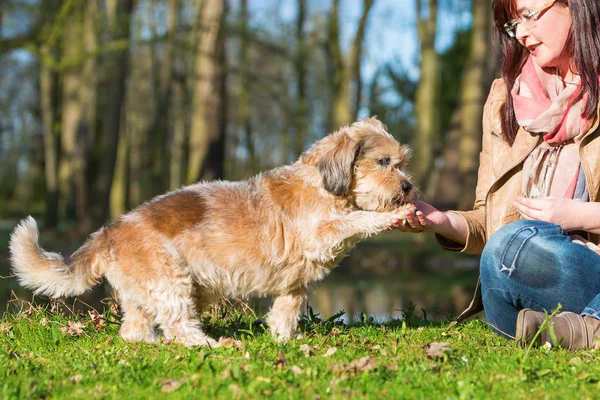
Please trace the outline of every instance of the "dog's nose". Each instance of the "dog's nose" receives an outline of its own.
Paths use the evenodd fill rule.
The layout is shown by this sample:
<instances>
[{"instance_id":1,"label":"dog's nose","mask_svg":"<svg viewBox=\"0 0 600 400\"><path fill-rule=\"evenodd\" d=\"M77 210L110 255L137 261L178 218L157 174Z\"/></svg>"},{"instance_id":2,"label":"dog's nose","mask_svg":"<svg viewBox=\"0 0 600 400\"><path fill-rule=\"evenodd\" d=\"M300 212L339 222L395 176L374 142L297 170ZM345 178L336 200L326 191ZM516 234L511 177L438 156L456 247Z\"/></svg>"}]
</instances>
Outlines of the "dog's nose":
<instances>
[{"instance_id":1,"label":"dog's nose","mask_svg":"<svg viewBox=\"0 0 600 400\"><path fill-rule=\"evenodd\" d=\"M405 193L403 194L407 194L410 192L413 187L413 186L410 182L406 181L402 181L401 183L402 191Z\"/></svg>"}]
</instances>

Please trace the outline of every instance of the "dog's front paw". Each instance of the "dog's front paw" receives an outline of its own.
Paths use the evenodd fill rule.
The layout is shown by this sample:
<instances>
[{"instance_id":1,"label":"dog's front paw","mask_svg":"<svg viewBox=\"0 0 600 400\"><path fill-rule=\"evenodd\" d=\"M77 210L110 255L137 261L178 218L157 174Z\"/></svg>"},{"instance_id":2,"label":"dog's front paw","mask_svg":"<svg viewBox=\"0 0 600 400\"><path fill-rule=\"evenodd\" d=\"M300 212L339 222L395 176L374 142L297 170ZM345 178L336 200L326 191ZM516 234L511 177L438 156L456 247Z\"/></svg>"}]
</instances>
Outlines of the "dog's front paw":
<instances>
[{"instance_id":1,"label":"dog's front paw","mask_svg":"<svg viewBox=\"0 0 600 400\"><path fill-rule=\"evenodd\" d=\"M399 214L403 214L406 212L415 213L417 210L417 208L414 203L410 202L396 208L393 212Z\"/></svg>"},{"instance_id":2,"label":"dog's front paw","mask_svg":"<svg viewBox=\"0 0 600 400\"><path fill-rule=\"evenodd\" d=\"M295 332L277 332L272 330L271 333L272 338L278 343L284 343L288 341L294 337L295 336Z\"/></svg>"},{"instance_id":3,"label":"dog's front paw","mask_svg":"<svg viewBox=\"0 0 600 400\"><path fill-rule=\"evenodd\" d=\"M395 220L403 221L404 217L401 213L391 212L383 212L377 214L376 221L376 227L378 231L391 229Z\"/></svg>"}]
</instances>

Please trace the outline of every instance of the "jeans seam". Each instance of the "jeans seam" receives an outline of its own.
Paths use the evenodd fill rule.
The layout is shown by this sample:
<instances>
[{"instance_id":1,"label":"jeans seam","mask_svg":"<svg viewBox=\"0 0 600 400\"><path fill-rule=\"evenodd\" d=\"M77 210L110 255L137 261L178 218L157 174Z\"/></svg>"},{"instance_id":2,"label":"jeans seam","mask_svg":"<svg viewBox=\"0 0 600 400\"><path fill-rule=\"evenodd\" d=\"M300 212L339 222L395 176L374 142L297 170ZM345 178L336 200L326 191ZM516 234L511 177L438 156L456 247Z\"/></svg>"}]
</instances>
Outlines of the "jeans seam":
<instances>
[{"instance_id":1,"label":"jeans seam","mask_svg":"<svg viewBox=\"0 0 600 400\"><path fill-rule=\"evenodd\" d=\"M510 277L515 269L515 265L521 250L531 237L537 234L538 230L534 227L524 227L518 231L513 234L511 238L508 242L502 254L501 261L501 272L508 271L507 275ZM507 254L510 249L512 244L517 238L520 233L527 230L531 231L531 234L524 239L517 250L509 268L505 264L505 259Z\"/></svg>"},{"instance_id":2,"label":"jeans seam","mask_svg":"<svg viewBox=\"0 0 600 400\"><path fill-rule=\"evenodd\" d=\"M519 292L514 292L514 291L510 289L496 288L487 288L484 293L483 291L482 294L482 299L483 299L487 296L488 292L492 290L500 292L506 292L508 293L516 299L522 299L522 298L519 294ZM545 310L545 307L542 306L536 302L532 300L530 302L531 304L537 306L535 307L541 310Z\"/></svg>"},{"instance_id":3,"label":"jeans seam","mask_svg":"<svg viewBox=\"0 0 600 400\"><path fill-rule=\"evenodd\" d=\"M596 310L592 308L588 307L585 307L581 314L582 315L588 315L595 318L600 319L600 310Z\"/></svg>"}]
</instances>

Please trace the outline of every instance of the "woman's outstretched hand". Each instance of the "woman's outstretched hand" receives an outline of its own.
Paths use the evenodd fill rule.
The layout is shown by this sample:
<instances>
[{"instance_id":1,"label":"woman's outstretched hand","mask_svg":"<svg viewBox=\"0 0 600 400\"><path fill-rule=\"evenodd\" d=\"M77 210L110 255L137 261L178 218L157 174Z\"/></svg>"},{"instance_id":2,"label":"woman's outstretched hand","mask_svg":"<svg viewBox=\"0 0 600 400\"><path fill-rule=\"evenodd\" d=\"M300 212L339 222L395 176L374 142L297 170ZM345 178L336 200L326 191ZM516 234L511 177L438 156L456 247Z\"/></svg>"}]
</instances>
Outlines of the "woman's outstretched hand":
<instances>
[{"instance_id":1,"label":"woman's outstretched hand","mask_svg":"<svg viewBox=\"0 0 600 400\"><path fill-rule=\"evenodd\" d=\"M391 224L402 231L415 233L422 232L436 232L436 229L448 223L448 219L447 215L429 204L421 201L413 201L417 211L405 211L403 220L394 219Z\"/></svg>"},{"instance_id":2,"label":"woman's outstretched hand","mask_svg":"<svg viewBox=\"0 0 600 400\"><path fill-rule=\"evenodd\" d=\"M416 211L405 211L403 220L395 219L391 221L393 226L404 232L416 233L423 232L431 232L439 234L456 243L465 244L468 232L468 228L465 219L456 213L441 211L429 204L421 201L415 201L412 203L416 206Z\"/></svg>"}]
</instances>

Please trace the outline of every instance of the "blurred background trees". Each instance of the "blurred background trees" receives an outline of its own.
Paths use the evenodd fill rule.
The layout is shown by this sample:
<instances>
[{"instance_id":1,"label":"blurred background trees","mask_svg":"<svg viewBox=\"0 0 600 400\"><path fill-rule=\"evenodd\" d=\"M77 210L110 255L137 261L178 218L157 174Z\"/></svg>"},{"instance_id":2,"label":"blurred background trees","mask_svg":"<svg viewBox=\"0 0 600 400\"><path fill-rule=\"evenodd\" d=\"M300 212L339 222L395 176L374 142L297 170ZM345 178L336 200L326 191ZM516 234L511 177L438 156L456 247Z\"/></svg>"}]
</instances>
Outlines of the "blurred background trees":
<instances>
[{"instance_id":1,"label":"blurred background trees","mask_svg":"<svg viewBox=\"0 0 600 400\"><path fill-rule=\"evenodd\" d=\"M424 199L444 208L471 207L477 170L483 102L499 64L491 36L491 7L489 1L463 0L0 0L0 217L38 216L46 229L69 220L84 234L159 193L204 179L243 179L260 171L292 161L315 140L358 118L377 115L398 139L413 146L415 154L411 167ZM388 47L400 53L378 54Z\"/></svg>"}]
</instances>

